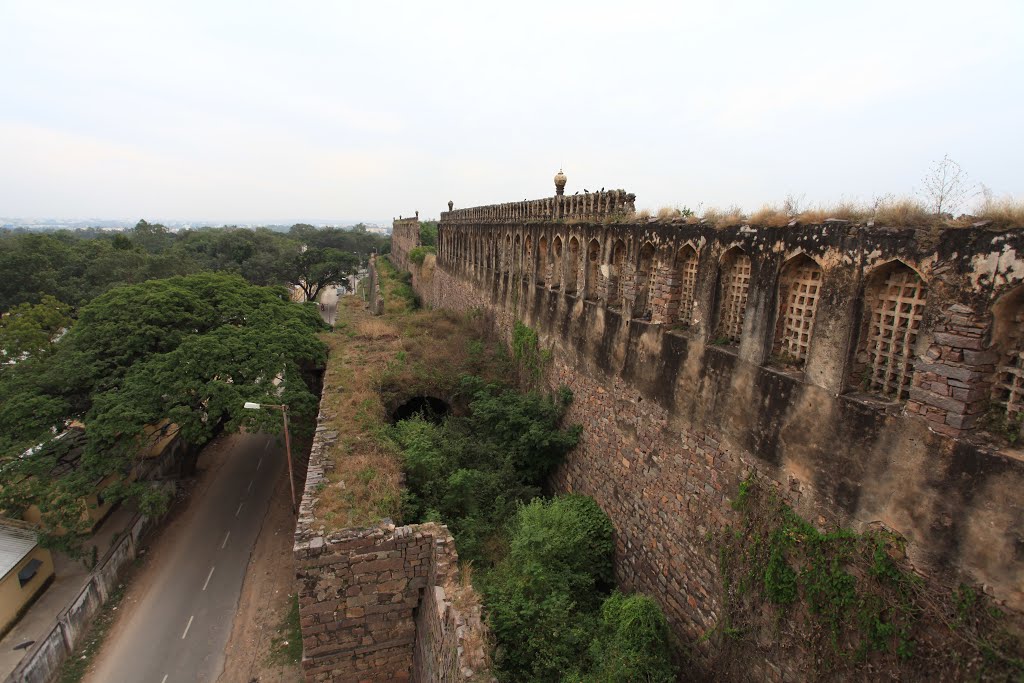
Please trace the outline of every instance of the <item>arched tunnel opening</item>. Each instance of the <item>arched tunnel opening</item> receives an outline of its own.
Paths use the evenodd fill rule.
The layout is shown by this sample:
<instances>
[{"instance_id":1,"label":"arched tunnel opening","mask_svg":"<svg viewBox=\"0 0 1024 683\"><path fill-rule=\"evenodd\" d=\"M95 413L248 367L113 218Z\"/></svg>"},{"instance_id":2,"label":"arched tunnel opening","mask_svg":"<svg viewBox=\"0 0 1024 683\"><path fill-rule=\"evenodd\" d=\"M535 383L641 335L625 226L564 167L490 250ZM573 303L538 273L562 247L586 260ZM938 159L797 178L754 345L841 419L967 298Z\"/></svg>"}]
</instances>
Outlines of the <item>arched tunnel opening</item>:
<instances>
[{"instance_id":1,"label":"arched tunnel opening","mask_svg":"<svg viewBox=\"0 0 1024 683\"><path fill-rule=\"evenodd\" d=\"M416 396L407 400L392 411L391 416L392 424L418 415L429 422L440 424L451 411L449 404L443 400L432 396Z\"/></svg>"}]
</instances>

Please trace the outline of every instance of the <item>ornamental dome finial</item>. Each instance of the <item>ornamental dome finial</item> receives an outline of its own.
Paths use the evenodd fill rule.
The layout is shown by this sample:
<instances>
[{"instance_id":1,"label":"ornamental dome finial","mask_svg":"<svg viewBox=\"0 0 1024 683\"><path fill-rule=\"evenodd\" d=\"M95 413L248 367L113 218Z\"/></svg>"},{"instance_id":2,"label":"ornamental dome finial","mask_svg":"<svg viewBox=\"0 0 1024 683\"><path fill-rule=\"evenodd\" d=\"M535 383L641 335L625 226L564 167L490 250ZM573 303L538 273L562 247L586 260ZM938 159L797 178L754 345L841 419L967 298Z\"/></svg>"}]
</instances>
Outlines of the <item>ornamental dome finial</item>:
<instances>
[{"instance_id":1,"label":"ornamental dome finial","mask_svg":"<svg viewBox=\"0 0 1024 683\"><path fill-rule=\"evenodd\" d=\"M567 179L561 168L560 168L558 172L554 177L554 181L556 190L556 196L560 196L564 194L564 190L566 183Z\"/></svg>"}]
</instances>

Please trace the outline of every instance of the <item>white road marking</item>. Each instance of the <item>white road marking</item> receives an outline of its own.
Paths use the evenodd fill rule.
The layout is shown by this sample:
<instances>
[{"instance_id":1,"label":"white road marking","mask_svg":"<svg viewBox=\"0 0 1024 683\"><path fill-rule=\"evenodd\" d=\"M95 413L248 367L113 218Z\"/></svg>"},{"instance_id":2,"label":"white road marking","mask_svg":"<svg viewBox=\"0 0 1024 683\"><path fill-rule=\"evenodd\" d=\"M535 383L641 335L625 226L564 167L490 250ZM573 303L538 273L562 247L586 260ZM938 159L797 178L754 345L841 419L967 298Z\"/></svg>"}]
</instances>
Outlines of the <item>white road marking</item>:
<instances>
[{"instance_id":1,"label":"white road marking","mask_svg":"<svg viewBox=\"0 0 1024 683\"><path fill-rule=\"evenodd\" d=\"M202 591L206 590L215 568L214 566L211 566L211 569L205 581L203 586Z\"/></svg>"},{"instance_id":2,"label":"white road marking","mask_svg":"<svg viewBox=\"0 0 1024 683\"><path fill-rule=\"evenodd\" d=\"M230 535L230 531L228 531L225 537L221 547L223 549L225 548L228 541Z\"/></svg>"},{"instance_id":3,"label":"white road marking","mask_svg":"<svg viewBox=\"0 0 1024 683\"><path fill-rule=\"evenodd\" d=\"M269 440L268 440L265 445L264 451L266 452L268 450L271 443Z\"/></svg>"},{"instance_id":4,"label":"white road marking","mask_svg":"<svg viewBox=\"0 0 1024 683\"><path fill-rule=\"evenodd\" d=\"M247 488L247 493L250 492L254 482L254 480L251 480Z\"/></svg>"},{"instance_id":5,"label":"white road marking","mask_svg":"<svg viewBox=\"0 0 1024 683\"><path fill-rule=\"evenodd\" d=\"M243 506L244 506L244 501L242 504L241 502L236 512L236 518L238 517L240 513Z\"/></svg>"},{"instance_id":6,"label":"white road marking","mask_svg":"<svg viewBox=\"0 0 1024 683\"><path fill-rule=\"evenodd\" d=\"M162 679L161 682L162 683L166 683L166 682L168 678L168 674L165 674Z\"/></svg>"},{"instance_id":7,"label":"white road marking","mask_svg":"<svg viewBox=\"0 0 1024 683\"><path fill-rule=\"evenodd\" d=\"M262 463L263 458L261 457L258 462L257 469L258 472Z\"/></svg>"},{"instance_id":8,"label":"white road marking","mask_svg":"<svg viewBox=\"0 0 1024 683\"><path fill-rule=\"evenodd\" d=\"M190 616L190 617L185 630L181 638L183 640L185 639L187 635L194 618L194 614L193 616Z\"/></svg>"}]
</instances>

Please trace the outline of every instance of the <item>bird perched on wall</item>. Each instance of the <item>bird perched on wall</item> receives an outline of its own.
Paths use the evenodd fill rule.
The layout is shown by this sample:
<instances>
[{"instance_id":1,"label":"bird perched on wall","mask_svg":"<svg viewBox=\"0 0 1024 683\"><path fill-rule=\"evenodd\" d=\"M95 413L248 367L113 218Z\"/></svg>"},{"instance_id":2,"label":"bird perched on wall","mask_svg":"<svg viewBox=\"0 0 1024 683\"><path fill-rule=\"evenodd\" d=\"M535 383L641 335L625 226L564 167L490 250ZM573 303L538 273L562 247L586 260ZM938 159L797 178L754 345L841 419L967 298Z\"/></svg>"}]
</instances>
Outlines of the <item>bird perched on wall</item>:
<instances>
[{"instance_id":1,"label":"bird perched on wall","mask_svg":"<svg viewBox=\"0 0 1024 683\"><path fill-rule=\"evenodd\" d=\"M574 193L574 196L578 195L579 193L578 191Z\"/></svg>"},{"instance_id":2,"label":"bird perched on wall","mask_svg":"<svg viewBox=\"0 0 1024 683\"><path fill-rule=\"evenodd\" d=\"M598 191L600 192L604 192L605 188L603 187Z\"/></svg>"},{"instance_id":3,"label":"bird perched on wall","mask_svg":"<svg viewBox=\"0 0 1024 683\"><path fill-rule=\"evenodd\" d=\"M589 194L589 192L585 187L584 190L583 190L585 194Z\"/></svg>"}]
</instances>

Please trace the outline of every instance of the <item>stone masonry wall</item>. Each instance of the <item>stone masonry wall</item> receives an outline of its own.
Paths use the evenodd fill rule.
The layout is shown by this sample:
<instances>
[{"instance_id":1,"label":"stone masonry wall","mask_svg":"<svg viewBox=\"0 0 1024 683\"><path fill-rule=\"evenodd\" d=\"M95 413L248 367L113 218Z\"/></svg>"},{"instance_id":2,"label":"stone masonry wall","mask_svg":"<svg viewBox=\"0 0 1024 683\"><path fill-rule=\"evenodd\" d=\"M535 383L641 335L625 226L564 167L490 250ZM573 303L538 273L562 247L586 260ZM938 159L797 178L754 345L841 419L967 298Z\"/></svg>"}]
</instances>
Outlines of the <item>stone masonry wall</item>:
<instances>
[{"instance_id":1,"label":"stone masonry wall","mask_svg":"<svg viewBox=\"0 0 1024 683\"><path fill-rule=\"evenodd\" d=\"M410 250L420 245L420 222L417 216L413 218L394 219L392 229L391 253L394 263L402 269L409 269L408 254Z\"/></svg>"},{"instance_id":2,"label":"stone masonry wall","mask_svg":"<svg viewBox=\"0 0 1024 683\"><path fill-rule=\"evenodd\" d=\"M714 656L712 640L700 638L716 625L721 607L721 582L710 538L735 516L728 503L749 474L773 485L802 516L821 526L886 527L906 537L908 554L921 572L965 577L1014 609L1024 609L1024 504L1024 457L978 431L979 418L1002 396L992 388L1009 382L998 370L1009 353L995 342L994 328L1020 304L1019 286L1024 280L1024 235L974 229L934 231L831 224L781 229L674 224L442 223L438 257L413 270L415 287L426 304L461 310L482 309L507 336L517 318L539 331L542 345L554 351L547 380L575 392L568 419L583 425L582 441L555 476L555 488L594 496L616 526L616 578L624 589L644 592L660 602L675 633L707 660ZM817 305L797 321L800 360L774 352L784 318L814 295ZM798 680L807 663L769 660L751 675L757 680ZM793 264L813 274L814 290L780 298ZM690 257L698 259L686 316L676 314ZM739 315L737 342L721 341L722 319L730 308ZM877 339L885 326L896 329L887 344L905 344L894 352ZM547 253L525 248L545 244ZM588 264L591 243L597 257Z\"/></svg>"},{"instance_id":3,"label":"stone masonry wall","mask_svg":"<svg viewBox=\"0 0 1024 683\"><path fill-rule=\"evenodd\" d=\"M445 526L433 523L396 527L389 519L374 527L328 532L316 515L317 495L331 466L328 454L337 435L324 426L329 417L320 411L294 541L303 649L302 667L306 681L341 683L372 681L484 681L483 628L478 607L465 612L453 606L450 594L457 582L457 555L452 537Z\"/></svg>"}]
</instances>

